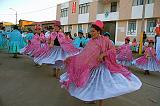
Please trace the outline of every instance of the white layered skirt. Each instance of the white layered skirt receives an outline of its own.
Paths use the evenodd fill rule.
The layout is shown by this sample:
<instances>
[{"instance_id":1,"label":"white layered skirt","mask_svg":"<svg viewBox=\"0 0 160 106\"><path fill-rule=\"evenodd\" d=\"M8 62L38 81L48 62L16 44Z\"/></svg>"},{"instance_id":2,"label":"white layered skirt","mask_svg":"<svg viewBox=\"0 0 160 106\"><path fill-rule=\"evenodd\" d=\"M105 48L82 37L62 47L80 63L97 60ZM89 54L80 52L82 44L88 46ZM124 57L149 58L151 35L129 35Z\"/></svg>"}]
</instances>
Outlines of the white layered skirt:
<instances>
[{"instance_id":1,"label":"white layered skirt","mask_svg":"<svg viewBox=\"0 0 160 106\"><path fill-rule=\"evenodd\" d=\"M30 51L26 54L25 54L26 48L28 46L23 47L25 48L20 49L20 54L21 54L28 55L26 56L32 57L32 54L33 50Z\"/></svg>"},{"instance_id":2,"label":"white layered skirt","mask_svg":"<svg viewBox=\"0 0 160 106\"><path fill-rule=\"evenodd\" d=\"M132 65L132 61L121 61L117 60L117 63L127 67Z\"/></svg>"},{"instance_id":3,"label":"white layered skirt","mask_svg":"<svg viewBox=\"0 0 160 106\"><path fill-rule=\"evenodd\" d=\"M89 79L86 84L82 87L81 88L77 88L74 84L70 84L69 89L69 91L70 95L84 101L88 101L101 100L118 96L135 91L139 89L142 85L142 84L138 77L137 77L133 74L131 74L130 79L131 80L129 80L121 74L119 73L111 74L109 70L102 64L100 66L96 68L91 71ZM60 82L63 83L63 82L68 80L68 76L67 73L65 73L60 76ZM62 86L63 88L63 85Z\"/></svg>"},{"instance_id":4,"label":"white layered skirt","mask_svg":"<svg viewBox=\"0 0 160 106\"><path fill-rule=\"evenodd\" d=\"M65 51L59 46L53 46L55 47L50 50L50 52L49 50L47 54L44 54L39 56L35 58L34 57L34 62L40 65L45 64L51 64L54 65L52 64L56 65L54 64L58 65L62 65L63 64L63 60L64 60L68 57L74 55L72 54L71 54Z\"/></svg>"},{"instance_id":5,"label":"white layered skirt","mask_svg":"<svg viewBox=\"0 0 160 106\"><path fill-rule=\"evenodd\" d=\"M158 50L157 51L157 57L160 62L160 49Z\"/></svg>"},{"instance_id":6,"label":"white layered skirt","mask_svg":"<svg viewBox=\"0 0 160 106\"><path fill-rule=\"evenodd\" d=\"M140 69L152 71L159 71L160 73L160 64L158 64L154 58L148 58L148 60L146 64L139 64L135 61L138 60L139 58L135 60L131 63L134 65L134 66Z\"/></svg>"}]
</instances>

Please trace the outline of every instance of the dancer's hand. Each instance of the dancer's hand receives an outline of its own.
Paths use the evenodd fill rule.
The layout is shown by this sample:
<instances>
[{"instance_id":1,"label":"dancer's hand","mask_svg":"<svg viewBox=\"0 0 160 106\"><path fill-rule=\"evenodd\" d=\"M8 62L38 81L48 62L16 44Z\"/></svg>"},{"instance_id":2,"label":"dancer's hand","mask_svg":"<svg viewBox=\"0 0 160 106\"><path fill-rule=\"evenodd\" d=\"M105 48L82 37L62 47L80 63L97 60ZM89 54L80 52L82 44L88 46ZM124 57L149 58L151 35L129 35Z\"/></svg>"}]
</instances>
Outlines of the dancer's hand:
<instances>
[{"instance_id":1,"label":"dancer's hand","mask_svg":"<svg viewBox=\"0 0 160 106\"><path fill-rule=\"evenodd\" d=\"M100 54L99 58L98 59L99 62L103 62L105 59L105 55L104 54Z\"/></svg>"},{"instance_id":2,"label":"dancer's hand","mask_svg":"<svg viewBox=\"0 0 160 106\"><path fill-rule=\"evenodd\" d=\"M52 48L55 46L53 44L49 44L49 47Z\"/></svg>"},{"instance_id":3,"label":"dancer's hand","mask_svg":"<svg viewBox=\"0 0 160 106\"><path fill-rule=\"evenodd\" d=\"M70 58L68 58L64 60L64 63L67 64L70 62Z\"/></svg>"},{"instance_id":4,"label":"dancer's hand","mask_svg":"<svg viewBox=\"0 0 160 106\"><path fill-rule=\"evenodd\" d=\"M29 39L28 42L29 46L31 43L31 41Z\"/></svg>"}]
</instances>

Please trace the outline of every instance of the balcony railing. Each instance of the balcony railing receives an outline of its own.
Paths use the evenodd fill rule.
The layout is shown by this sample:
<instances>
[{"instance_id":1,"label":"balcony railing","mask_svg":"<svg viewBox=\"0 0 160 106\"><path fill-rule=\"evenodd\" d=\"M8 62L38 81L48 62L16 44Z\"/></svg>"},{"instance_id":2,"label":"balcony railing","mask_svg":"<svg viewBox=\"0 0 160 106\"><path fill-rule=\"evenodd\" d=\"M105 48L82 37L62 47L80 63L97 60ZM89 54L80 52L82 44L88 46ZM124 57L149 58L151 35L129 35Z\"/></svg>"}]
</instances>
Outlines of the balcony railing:
<instances>
[{"instance_id":1,"label":"balcony railing","mask_svg":"<svg viewBox=\"0 0 160 106\"><path fill-rule=\"evenodd\" d=\"M106 11L105 13L99 14L97 14L96 19L104 21L110 21L119 20L119 12L109 12L107 13Z\"/></svg>"}]
</instances>

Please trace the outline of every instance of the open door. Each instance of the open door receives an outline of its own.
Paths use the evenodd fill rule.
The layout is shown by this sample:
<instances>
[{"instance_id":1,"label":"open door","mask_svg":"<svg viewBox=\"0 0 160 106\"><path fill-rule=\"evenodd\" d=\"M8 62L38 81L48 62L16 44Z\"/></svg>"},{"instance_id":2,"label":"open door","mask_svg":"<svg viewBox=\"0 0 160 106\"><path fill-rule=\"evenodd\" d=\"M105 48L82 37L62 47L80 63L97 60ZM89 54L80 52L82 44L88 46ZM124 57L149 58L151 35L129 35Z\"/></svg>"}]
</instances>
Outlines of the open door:
<instances>
[{"instance_id":1,"label":"open door","mask_svg":"<svg viewBox=\"0 0 160 106\"><path fill-rule=\"evenodd\" d=\"M104 32L109 32L111 35L110 39L115 43L115 39L116 27L116 21L106 21L108 22L104 22Z\"/></svg>"}]
</instances>

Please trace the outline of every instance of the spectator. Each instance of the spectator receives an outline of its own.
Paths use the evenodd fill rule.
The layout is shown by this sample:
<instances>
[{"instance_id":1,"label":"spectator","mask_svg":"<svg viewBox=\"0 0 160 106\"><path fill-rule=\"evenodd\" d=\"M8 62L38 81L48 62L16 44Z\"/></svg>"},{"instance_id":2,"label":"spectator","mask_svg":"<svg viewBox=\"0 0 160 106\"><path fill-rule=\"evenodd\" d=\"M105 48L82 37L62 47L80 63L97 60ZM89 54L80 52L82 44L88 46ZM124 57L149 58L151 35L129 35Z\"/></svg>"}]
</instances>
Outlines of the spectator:
<instances>
[{"instance_id":1,"label":"spectator","mask_svg":"<svg viewBox=\"0 0 160 106\"><path fill-rule=\"evenodd\" d=\"M109 32L104 32L103 35L109 38L112 44L114 45L114 42L110 39L111 35Z\"/></svg>"},{"instance_id":2,"label":"spectator","mask_svg":"<svg viewBox=\"0 0 160 106\"><path fill-rule=\"evenodd\" d=\"M136 52L134 53L138 52L138 45L135 37L132 42L132 47L131 45L132 49L132 52Z\"/></svg>"}]
</instances>

